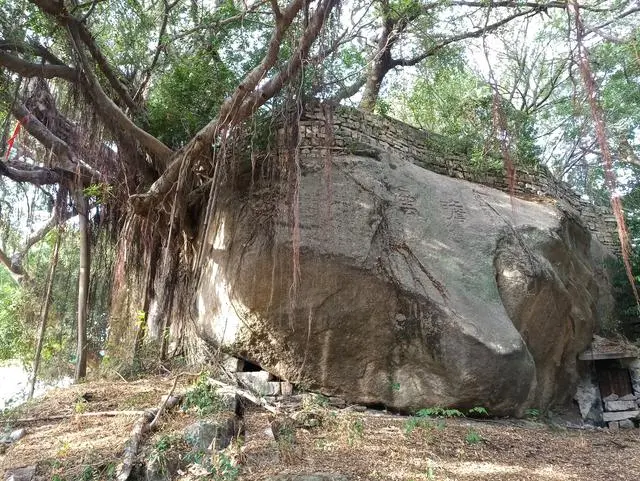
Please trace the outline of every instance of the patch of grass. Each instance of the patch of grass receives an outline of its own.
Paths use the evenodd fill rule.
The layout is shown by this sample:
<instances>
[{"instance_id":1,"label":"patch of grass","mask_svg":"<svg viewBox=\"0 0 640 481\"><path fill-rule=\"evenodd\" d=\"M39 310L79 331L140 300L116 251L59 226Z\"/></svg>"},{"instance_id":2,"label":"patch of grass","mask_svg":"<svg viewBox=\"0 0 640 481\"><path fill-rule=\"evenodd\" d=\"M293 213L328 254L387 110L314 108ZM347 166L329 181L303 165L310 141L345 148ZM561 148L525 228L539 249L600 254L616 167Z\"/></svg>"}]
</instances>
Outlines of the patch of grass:
<instances>
[{"instance_id":1,"label":"patch of grass","mask_svg":"<svg viewBox=\"0 0 640 481\"><path fill-rule=\"evenodd\" d=\"M86 400L82 399L80 399L75 403L74 408L75 413L80 414L85 413L87 409L87 404Z\"/></svg>"},{"instance_id":2,"label":"patch of grass","mask_svg":"<svg viewBox=\"0 0 640 481\"><path fill-rule=\"evenodd\" d=\"M98 473L96 471L92 466L85 466L80 477L80 481L91 481L96 478Z\"/></svg>"},{"instance_id":3,"label":"patch of grass","mask_svg":"<svg viewBox=\"0 0 640 481\"><path fill-rule=\"evenodd\" d=\"M183 459L187 462L198 466L196 470L190 469L197 479L221 481L237 481L239 474L239 469L228 455L222 452L214 452L211 456L207 456L205 452L201 451L187 453Z\"/></svg>"},{"instance_id":4,"label":"patch of grass","mask_svg":"<svg viewBox=\"0 0 640 481\"><path fill-rule=\"evenodd\" d=\"M472 445L480 443L484 440L483 439L479 433L472 429L469 429L465 438L466 443Z\"/></svg>"},{"instance_id":5,"label":"patch of grass","mask_svg":"<svg viewBox=\"0 0 640 481\"><path fill-rule=\"evenodd\" d=\"M525 411L525 416L530 420L537 421L540 417L541 413L539 409L534 408L530 408Z\"/></svg>"},{"instance_id":6,"label":"patch of grass","mask_svg":"<svg viewBox=\"0 0 640 481\"><path fill-rule=\"evenodd\" d=\"M403 428L405 435L409 435L416 429L429 429L433 427L431 420L427 417L413 416L405 421Z\"/></svg>"},{"instance_id":7,"label":"patch of grass","mask_svg":"<svg viewBox=\"0 0 640 481\"><path fill-rule=\"evenodd\" d=\"M150 463L157 463L160 467L160 471L164 473L166 471L167 463L167 454L171 448L175 448L180 444L181 438L176 435L162 435L153 445L152 449L148 457Z\"/></svg>"},{"instance_id":8,"label":"patch of grass","mask_svg":"<svg viewBox=\"0 0 640 481\"><path fill-rule=\"evenodd\" d=\"M345 417L345 426L344 428L348 445L352 446L360 442L362 439L364 431L364 419L361 417L353 417L349 415Z\"/></svg>"},{"instance_id":9,"label":"patch of grass","mask_svg":"<svg viewBox=\"0 0 640 481\"><path fill-rule=\"evenodd\" d=\"M66 457L69 453L71 448L71 444L69 441L65 440L61 440L60 443L61 444L56 454L56 457L61 458L62 458Z\"/></svg>"},{"instance_id":10,"label":"patch of grass","mask_svg":"<svg viewBox=\"0 0 640 481\"><path fill-rule=\"evenodd\" d=\"M238 479L239 473L239 469L232 461L230 457L223 453L215 453L212 457L210 466L207 469L214 480L225 481L234 481Z\"/></svg>"},{"instance_id":11,"label":"patch of grass","mask_svg":"<svg viewBox=\"0 0 640 481\"><path fill-rule=\"evenodd\" d=\"M272 431L277 444L281 459L285 462L288 462L294 459L296 455L296 430L295 421L288 417L281 418L283 419L274 420L271 424Z\"/></svg>"}]
</instances>

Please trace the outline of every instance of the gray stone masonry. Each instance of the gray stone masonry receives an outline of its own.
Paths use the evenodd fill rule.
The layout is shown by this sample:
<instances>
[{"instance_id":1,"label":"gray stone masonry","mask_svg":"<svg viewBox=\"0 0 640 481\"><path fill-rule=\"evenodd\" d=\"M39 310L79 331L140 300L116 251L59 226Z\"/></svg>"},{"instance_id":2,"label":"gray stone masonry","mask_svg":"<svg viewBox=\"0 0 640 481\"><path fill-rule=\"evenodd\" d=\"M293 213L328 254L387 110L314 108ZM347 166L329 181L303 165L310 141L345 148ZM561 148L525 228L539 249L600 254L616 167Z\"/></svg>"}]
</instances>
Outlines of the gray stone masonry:
<instances>
[{"instance_id":1,"label":"gray stone masonry","mask_svg":"<svg viewBox=\"0 0 640 481\"><path fill-rule=\"evenodd\" d=\"M637 409L637 404L635 400L619 400L615 401L611 401L605 402L605 407L606 411L622 411L633 410Z\"/></svg>"},{"instance_id":2,"label":"gray stone masonry","mask_svg":"<svg viewBox=\"0 0 640 481\"><path fill-rule=\"evenodd\" d=\"M626 419L632 419L636 418L640 415L640 411L637 410L633 411L611 412L603 412L603 422L620 421Z\"/></svg>"},{"instance_id":3,"label":"gray stone masonry","mask_svg":"<svg viewBox=\"0 0 640 481\"><path fill-rule=\"evenodd\" d=\"M622 429L630 429L635 428L635 426L634 422L629 419L627 419L619 421L619 427Z\"/></svg>"},{"instance_id":4,"label":"gray stone masonry","mask_svg":"<svg viewBox=\"0 0 640 481\"><path fill-rule=\"evenodd\" d=\"M547 168L541 166L516 170L514 178L510 181L504 169L493 172L475 170L469 165L468 156L461 147L451 146L451 140L439 135L418 129L397 120L367 113L353 108L324 106L319 104L310 104L299 122L300 153L307 158L318 157L319 161L326 161L331 155L350 154L374 157L381 161L391 162L391 156L398 156L426 169L443 175L466 180L508 192L517 197L549 197L562 202L567 207L578 212L592 235L612 252L619 253L619 244L615 219L609 207L596 206L580 198L566 183L556 180Z\"/></svg>"}]
</instances>

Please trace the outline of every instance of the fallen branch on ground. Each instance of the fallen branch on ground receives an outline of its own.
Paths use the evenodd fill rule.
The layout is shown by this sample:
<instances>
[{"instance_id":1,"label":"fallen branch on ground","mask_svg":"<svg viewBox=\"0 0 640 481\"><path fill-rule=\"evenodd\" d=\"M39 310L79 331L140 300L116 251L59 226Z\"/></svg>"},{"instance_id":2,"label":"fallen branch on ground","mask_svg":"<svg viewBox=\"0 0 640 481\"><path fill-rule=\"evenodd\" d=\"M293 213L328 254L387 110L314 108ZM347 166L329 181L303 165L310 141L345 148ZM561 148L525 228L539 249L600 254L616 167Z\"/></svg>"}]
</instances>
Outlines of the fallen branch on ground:
<instances>
[{"instance_id":1,"label":"fallen branch on ground","mask_svg":"<svg viewBox=\"0 0 640 481\"><path fill-rule=\"evenodd\" d=\"M18 424L27 423L48 421L61 420L76 417L99 417L104 416L104 417L127 416L138 416L143 414L147 411L134 410L136 411L103 411L79 413L72 413L57 415L37 417L14 419L7 419L14 423Z\"/></svg>"},{"instance_id":2,"label":"fallen branch on ground","mask_svg":"<svg viewBox=\"0 0 640 481\"><path fill-rule=\"evenodd\" d=\"M172 395L178 381L179 374L175 379L174 383L169 393L164 397L158 408L153 409L146 411L136 420L131 433L130 442L125 448L122 464L120 466L117 477L117 481L127 481L131 473L141 441L145 433L153 430L156 426L158 420L163 412L172 408L178 404L182 398L182 395L178 396Z\"/></svg>"}]
</instances>

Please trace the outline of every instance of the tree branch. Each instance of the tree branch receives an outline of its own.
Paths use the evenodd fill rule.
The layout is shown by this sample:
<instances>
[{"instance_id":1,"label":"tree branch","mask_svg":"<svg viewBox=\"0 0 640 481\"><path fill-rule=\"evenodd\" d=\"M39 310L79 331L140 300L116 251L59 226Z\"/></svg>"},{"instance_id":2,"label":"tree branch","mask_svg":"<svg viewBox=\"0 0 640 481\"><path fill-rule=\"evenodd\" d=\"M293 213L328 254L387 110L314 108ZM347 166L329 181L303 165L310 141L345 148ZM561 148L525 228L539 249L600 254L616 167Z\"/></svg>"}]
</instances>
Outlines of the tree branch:
<instances>
[{"instance_id":1,"label":"tree branch","mask_svg":"<svg viewBox=\"0 0 640 481\"><path fill-rule=\"evenodd\" d=\"M118 74L114 68L113 68L96 43L91 33L85 24L68 12L63 2L57 2L53 0L28 0L38 7L44 12L52 16L63 27L72 27L76 29L81 40L87 47L92 57L108 81L110 85L125 105L134 111L138 110L139 106L133 101L127 88L120 79Z\"/></svg>"},{"instance_id":2,"label":"tree branch","mask_svg":"<svg viewBox=\"0 0 640 481\"><path fill-rule=\"evenodd\" d=\"M23 266L15 266L11 259L7 255L0 247L0 261L8 270L10 275L16 284L20 285L24 282L29 280L29 277L22 267Z\"/></svg>"},{"instance_id":3,"label":"tree branch","mask_svg":"<svg viewBox=\"0 0 640 481\"><path fill-rule=\"evenodd\" d=\"M54 169L39 167L19 161L9 161L4 163L0 162L0 174L16 182L26 182L35 185L45 185L58 184L63 180L63 176Z\"/></svg>"},{"instance_id":4,"label":"tree branch","mask_svg":"<svg viewBox=\"0 0 640 481\"><path fill-rule=\"evenodd\" d=\"M426 59L428 57L433 55L446 46L452 43L466 39L473 38L478 38L489 32L493 31L519 17L535 14L538 12L538 9L531 9L519 12L508 16L501 20L476 30L456 35L443 40L423 53L408 59L392 59L392 67L399 67L414 66Z\"/></svg>"},{"instance_id":5,"label":"tree branch","mask_svg":"<svg viewBox=\"0 0 640 481\"><path fill-rule=\"evenodd\" d=\"M256 109L274 95L278 86L287 81L301 66L304 57L292 58L283 70L258 90L256 89L268 71L275 65L285 33L304 5L305 0L294 0L283 10L276 24L263 59L252 71L248 73L229 99L223 103L216 118L199 131L196 135L180 152L161 176L150 188L146 194L131 196L132 205L135 211L142 214L147 212L154 200L168 193L177 180L183 162L187 159L191 160L199 157L205 149L209 147L222 128L242 121ZM335 0L324 0L317 8L315 14L299 44L296 55L301 54L306 55L310 46L322 25L318 26L319 20L323 22L335 4Z\"/></svg>"},{"instance_id":6,"label":"tree branch","mask_svg":"<svg viewBox=\"0 0 640 481\"><path fill-rule=\"evenodd\" d=\"M37 42L31 41L29 43L21 42L14 40L6 40L2 39L0 42L0 50L14 51L25 54L33 54L54 65L61 65L65 66L66 64L46 48Z\"/></svg>"},{"instance_id":7,"label":"tree branch","mask_svg":"<svg viewBox=\"0 0 640 481\"><path fill-rule=\"evenodd\" d=\"M37 77L50 79L53 78L61 78L73 82L77 82L78 78L78 73L75 69L62 65L37 64L28 62L0 50L0 66L4 67L11 71L28 78Z\"/></svg>"},{"instance_id":8,"label":"tree branch","mask_svg":"<svg viewBox=\"0 0 640 481\"><path fill-rule=\"evenodd\" d=\"M165 169L168 161L173 152L170 148L165 145L160 141L136 125L106 94L100 85L97 78L90 65L82 47L79 42L80 34L75 26L69 26L68 30L73 44L83 67L83 71L87 80L87 90L99 109L107 118L115 123L117 127L132 135L144 148L156 158L159 167L161 171Z\"/></svg>"},{"instance_id":9,"label":"tree branch","mask_svg":"<svg viewBox=\"0 0 640 481\"><path fill-rule=\"evenodd\" d=\"M142 80L139 87L133 97L135 102L144 91L151 77L153 71L160 57L160 55L164 46L163 40L166 30L169 18L169 14L172 8L177 4L179 0L174 1L171 5L165 0L164 1L164 10L161 24L158 35L158 40L152 61L148 67L144 71Z\"/></svg>"}]
</instances>

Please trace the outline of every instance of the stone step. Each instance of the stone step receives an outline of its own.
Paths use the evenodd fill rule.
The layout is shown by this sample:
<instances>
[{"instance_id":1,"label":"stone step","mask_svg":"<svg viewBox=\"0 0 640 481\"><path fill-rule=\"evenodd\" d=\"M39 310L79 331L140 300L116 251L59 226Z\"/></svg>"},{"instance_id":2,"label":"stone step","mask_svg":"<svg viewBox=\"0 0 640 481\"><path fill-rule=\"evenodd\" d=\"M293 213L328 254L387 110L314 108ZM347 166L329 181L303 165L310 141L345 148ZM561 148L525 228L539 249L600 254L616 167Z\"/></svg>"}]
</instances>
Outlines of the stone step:
<instances>
[{"instance_id":1,"label":"stone step","mask_svg":"<svg viewBox=\"0 0 640 481\"><path fill-rule=\"evenodd\" d=\"M235 374L237 379L241 385L247 387L255 393L262 396L276 396L281 394L281 382L277 381L272 381L273 376L269 373L265 371L253 371L249 372L239 372Z\"/></svg>"},{"instance_id":2,"label":"stone step","mask_svg":"<svg viewBox=\"0 0 640 481\"><path fill-rule=\"evenodd\" d=\"M635 400L617 400L613 401L605 401L605 411L623 411L634 410L638 408L637 404Z\"/></svg>"},{"instance_id":3,"label":"stone step","mask_svg":"<svg viewBox=\"0 0 640 481\"><path fill-rule=\"evenodd\" d=\"M640 414L640 410L635 410L631 411L611 412L603 412L603 422L620 421L626 419L632 419L637 418Z\"/></svg>"}]
</instances>

